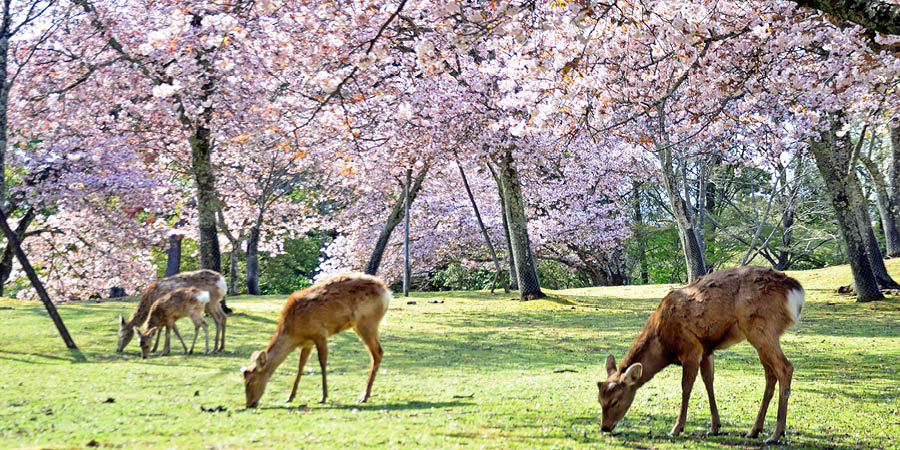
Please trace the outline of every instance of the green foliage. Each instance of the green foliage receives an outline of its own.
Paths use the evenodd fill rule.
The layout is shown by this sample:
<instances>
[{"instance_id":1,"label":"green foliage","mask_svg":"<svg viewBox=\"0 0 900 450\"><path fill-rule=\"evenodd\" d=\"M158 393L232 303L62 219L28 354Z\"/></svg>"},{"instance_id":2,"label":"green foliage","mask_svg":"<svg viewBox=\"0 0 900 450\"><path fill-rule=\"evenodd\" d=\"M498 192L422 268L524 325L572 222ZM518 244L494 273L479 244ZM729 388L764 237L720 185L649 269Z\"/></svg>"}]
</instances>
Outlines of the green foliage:
<instances>
[{"instance_id":1,"label":"green foliage","mask_svg":"<svg viewBox=\"0 0 900 450\"><path fill-rule=\"evenodd\" d=\"M681 394L681 369L670 366L641 388L631 409L614 434L600 432L595 382L603 377L605 356L611 352L620 361L668 286L625 286L553 291L548 299L527 302L509 301L512 295L461 292L413 293L414 305L395 300L380 331L385 354L368 404L353 403L365 384L370 356L350 330L329 339L329 402L320 405L321 379L315 355L308 364L293 405L283 404L293 382L299 352L294 352L275 372L258 409L247 411L238 367L248 364L250 353L266 346L276 326L285 296L228 298L236 314L229 316L227 350L221 355L184 355L175 337L171 356L140 360L135 341L121 354L114 353L116 316L130 314L136 302L66 303L58 308L81 351L67 351L39 303L0 299L0 448L76 448L95 442L99 447L200 448L211 446L246 448L603 448L757 448L774 427L777 399L770 407L763 435L758 439L742 438L755 419L765 379L755 350L745 342L716 354L716 394L724 425L720 436L705 436L709 421L706 392L699 379L694 385L685 433L675 438L666 435L677 417ZM781 338L782 349L795 366L785 445L789 448L896 448L900 429L896 368L900 366L900 299L860 304L832 292L851 279L848 267L844 266L794 274L807 289L808 299L800 323ZM900 261L889 260L888 268L895 277L900 276ZM181 324L185 339L191 339L190 325Z\"/></svg>"},{"instance_id":2,"label":"green foliage","mask_svg":"<svg viewBox=\"0 0 900 450\"><path fill-rule=\"evenodd\" d=\"M327 236L323 233L315 233L301 239L289 239L284 242L284 253L270 257L267 253L260 253L260 293L265 294L289 294L296 290L310 286L319 266L322 249L326 244Z\"/></svg>"},{"instance_id":3,"label":"green foliage","mask_svg":"<svg viewBox=\"0 0 900 450\"><path fill-rule=\"evenodd\" d=\"M442 291L455 290L466 291L490 289L495 276L495 272L492 265L480 265L473 267L454 262L449 264L444 268L436 271L429 277L427 285L429 289ZM498 278L497 287L502 286L502 282ZM500 275L508 279L508 272Z\"/></svg>"},{"instance_id":4,"label":"green foliage","mask_svg":"<svg viewBox=\"0 0 900 450\"><path fill-rule=\"evenodd\" d=\"M544 260L539 260L537 270L542 289L565 289L586 287L579 277L577 272L572 271L565 265L556 261Z\"/></svg>"}]
</instances>

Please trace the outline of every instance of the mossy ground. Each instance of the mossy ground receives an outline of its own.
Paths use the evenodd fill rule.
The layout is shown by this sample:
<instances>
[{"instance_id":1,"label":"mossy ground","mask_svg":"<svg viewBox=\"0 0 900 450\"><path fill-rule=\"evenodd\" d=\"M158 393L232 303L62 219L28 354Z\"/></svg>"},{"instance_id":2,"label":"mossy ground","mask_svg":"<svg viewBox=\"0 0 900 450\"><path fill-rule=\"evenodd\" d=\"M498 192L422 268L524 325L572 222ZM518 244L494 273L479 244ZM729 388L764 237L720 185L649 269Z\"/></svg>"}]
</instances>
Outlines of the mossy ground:
<instances>
[{"instance_id":1,"label":"mossy ground","mask_svg":"<svg viewBox=\"0 0 900 450\"><path fill-rule=\"evenodd\" d=\"M239 366L247 364L250 353L268 343L285 297L279 296L228 298L236 313L229 317L227 351L217 355L183 355L176 340L172 356L140 360L136 341L122 354L114 353L117 314L129 315L135 302L67 303L58 307L80 350L67 351L39 303L0 299L0 447L66 448L83 446L192 448L215 447L331 448L368 447L401 448L684 448L758 447L763 439L743 439L755 416L765 379L753 347L743 343L717 354L715 382L725 435L706 437L709 419L703 383L696 382L684 436L667 437L680 403L680 369L670 366L640 390L631 410L613 435L600 433L595 383L603 374L604 359L609 352L620 358L670 285L579 289L553 292L549 299L529 302L512 301L513 294L474 292L415 293L410 299L396 297L381 332L386 355L369 404L354 404L367 376L368 354L351 331L332 338L329 365L329 402L316 405L321 386L317 359L312 357L293 405L284 404L296 367L297 356L290 357L276 372L257 410L245 410ZM793 273L805 286L809 297L800 324L781 339L784 351L795 367L785 446L812 448L900 448L900 299L861 304L832 292L851 278L847 266ZM764 434L772 431L776 406L772 403ZM900 280L900 260L888 262L892 275ZM188 321L180 329L192 337Z\"/></svg>"}]
</instances>

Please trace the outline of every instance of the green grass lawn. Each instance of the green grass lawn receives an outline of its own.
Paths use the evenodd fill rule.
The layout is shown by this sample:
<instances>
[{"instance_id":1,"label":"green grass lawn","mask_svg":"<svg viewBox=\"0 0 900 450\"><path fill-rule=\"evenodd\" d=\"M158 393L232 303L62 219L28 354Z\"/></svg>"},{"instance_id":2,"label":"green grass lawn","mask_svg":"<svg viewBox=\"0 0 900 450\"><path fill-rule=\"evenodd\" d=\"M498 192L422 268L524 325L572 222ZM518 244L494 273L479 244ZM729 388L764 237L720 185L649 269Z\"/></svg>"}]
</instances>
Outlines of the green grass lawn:
<instances>
[{"instance_id":1,"label":"green grass lawn","mask_svg":"<svg viewBox=\"0 0 900 450\"><path fill-rule=\"evenodd\" d=\"M68 303L58 308L81 351L67 351L40 304L0 299L0 447L204 447L347 448L351 447L424 448L679 448L758 447L773 428L777 406L774 400L761 439L743 439L755 418L764 385L763 371L753 348L744 342L716 355L717 395L725 435L705 437L709 418L703 382L696 382L684 435L667 437L680 405L680 367L670 366L639 391L633 406L613 435L600 433L595 382L604 377L604 359L611 351L619 361L669 285L560 290L547 300L517 302L510 293L415 293L411 299L395 298L381 331L385 357L368 405L355 405L367 373L368 353L351 331L332 338L329 365L329 402L316 405L321 389L317 359L312 357L293 405L284 404L296 369L296 353L277 370L257 410L245 410L239 366L246 365L251 352L264 347L273 333L284 298L277 296L228 298L236 313L229 317L227 351L219 355L183 355L177 341L173 343L173 356L140 360L136 339L122 355L114 353L118 314L129 315L135 302ZM795 366L785 445L810 448L900 448L900 298L860 305L832 291L851 280L847 266L793 273L808 290L801 323L782 338L783 349ZM900 259L888 264L894 277L900 279ZM192 337L188 320L180 328Z\"/></svg>"}]
</instances>

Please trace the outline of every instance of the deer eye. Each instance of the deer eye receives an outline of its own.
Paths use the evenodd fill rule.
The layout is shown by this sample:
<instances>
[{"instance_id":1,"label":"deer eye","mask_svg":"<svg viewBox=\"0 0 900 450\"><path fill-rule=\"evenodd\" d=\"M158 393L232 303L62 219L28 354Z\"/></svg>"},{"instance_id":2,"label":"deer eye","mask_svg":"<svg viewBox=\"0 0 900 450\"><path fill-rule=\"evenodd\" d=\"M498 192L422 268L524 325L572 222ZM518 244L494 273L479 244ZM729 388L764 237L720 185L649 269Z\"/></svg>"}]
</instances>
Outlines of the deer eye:
<instances>
[{"instance_id":1,"label":"deer eye","mask_svg":"<svg viewBox=\"0 0 900 450\"><path fill-rule=\"evenodd\" d=\"M615 407L617 405L618 401L619 400L616 400L611 403L610 407Z\"/></svg>"}]
</instances>

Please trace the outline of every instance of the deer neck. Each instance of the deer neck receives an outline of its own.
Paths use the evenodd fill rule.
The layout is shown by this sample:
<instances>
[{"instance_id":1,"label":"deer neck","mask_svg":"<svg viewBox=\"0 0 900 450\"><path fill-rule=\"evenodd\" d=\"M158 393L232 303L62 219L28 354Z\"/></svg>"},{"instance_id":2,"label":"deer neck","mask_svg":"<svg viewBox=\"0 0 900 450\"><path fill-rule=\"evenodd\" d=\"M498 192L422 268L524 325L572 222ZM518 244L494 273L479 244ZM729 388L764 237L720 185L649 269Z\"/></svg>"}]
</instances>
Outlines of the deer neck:
<instances>
[{"instance_id":1,"label":"deer neck","mask_svg":"<svg viewBox=\"0 0 900 450\"><path fill-rule=\"evenodd\" d=\"M645 384L670 363L664 354L663 347L657 335L651 330L645 329L632 346L625 358L623 358L619 371L624 372L627 368L636 363L642 364L642 375L638 382L638 386Z\"/></svg>"},{"instance_id":2,"label":"deer neck","mask_svg":"<svg viewBox=\"0 0 900 450\"><path fill-rule=\"evenodd\" d=\"M267 379L273 374L275 370L297 346L296 341L283 334L276 334L266 349L266 362L264 370Z\"/></svg>"}]
</instances>

